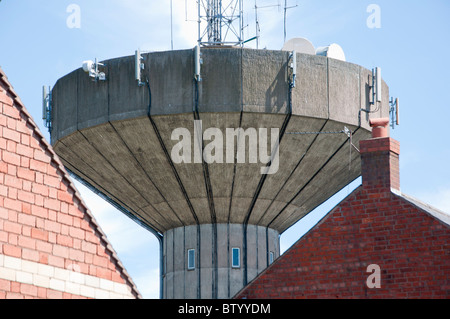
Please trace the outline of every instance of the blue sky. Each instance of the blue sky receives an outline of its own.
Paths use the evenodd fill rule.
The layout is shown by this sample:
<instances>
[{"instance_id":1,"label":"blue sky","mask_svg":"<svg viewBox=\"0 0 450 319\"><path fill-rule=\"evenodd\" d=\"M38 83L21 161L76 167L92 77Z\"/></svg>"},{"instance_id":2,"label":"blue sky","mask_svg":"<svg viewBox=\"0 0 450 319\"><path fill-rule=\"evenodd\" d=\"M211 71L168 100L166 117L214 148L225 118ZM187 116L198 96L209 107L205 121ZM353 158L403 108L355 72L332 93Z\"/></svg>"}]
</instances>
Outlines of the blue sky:
<instances>
[{"instance_id":1,"label":"blue sky","mask_svg":"<svg viewBox=\"0 0 450 319\"><path fill-rule=\"evenodd\" d=\"M415 0L372 1L352 0L335 1L289 0L288 6L299 6L288 10L287 38L306 37L317 47L337 42L344 50L348 61L370 69L377 66L382 68L384 80L389 84L391 96L400 98L401 110L401 125L391 132L391 136L401 142L401 191L450 213L450 169L448 165L450 154L449 128L450 108L447 62L450 49L450 2L446 0L419 1ZM106 59L133 54L137 48L147 51L171 50L170 0L136 0L40 0L2 0L0 4L0 65L31 114L43 132L47 133L41 121L41 99L42 85L54 85L57 79L80 67L83 60ZM82 186L77 184L81 193L139 289L145 298L158 298L158 243L156 239ZM194 46L197 38L197 25L185 19L195 19L195 0L173 0L173 49L186 49ZM260 48L279 50L283 45L283 10L275 7L258 10L261 31ZM283 251L294 243L302 234L359 184L358 179L281 236L281 246ZM244 15L250 26L244 31L247 38L254 37L254 0L244 1L246 9ZM371 3L380 7L381 28L368 28L367 21L371 13L366 10ZM69 28L66 22L71 13L66 10L73 3L80 8L80 28ZM284 4L284 0L257 0L258 6Z\"/></svg>"}]
</instances>

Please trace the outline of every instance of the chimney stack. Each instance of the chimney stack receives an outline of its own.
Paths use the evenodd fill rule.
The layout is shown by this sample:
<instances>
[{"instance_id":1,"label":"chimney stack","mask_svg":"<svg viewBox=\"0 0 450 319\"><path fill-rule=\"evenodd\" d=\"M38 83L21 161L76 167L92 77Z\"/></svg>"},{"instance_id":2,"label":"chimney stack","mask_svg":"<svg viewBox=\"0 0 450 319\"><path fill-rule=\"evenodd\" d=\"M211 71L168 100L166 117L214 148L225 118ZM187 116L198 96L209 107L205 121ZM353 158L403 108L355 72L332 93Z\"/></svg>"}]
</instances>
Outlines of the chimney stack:
<instances>
[{"instance_id":1,"label":"chimney stack","mask_svg":"<svg viewBox=\"0 0 450 319\"><path fill-rule=\"evenodd\" d=\"M389 122L389 118L371 119L370 124L372 128L372 139L361 141L360 146L362 171L363 187L365 190L389 191L393 190L400 191L399 158L400 150L400 146L399 142L389 137L388 128Z\"/></svg>"}]
</instances>

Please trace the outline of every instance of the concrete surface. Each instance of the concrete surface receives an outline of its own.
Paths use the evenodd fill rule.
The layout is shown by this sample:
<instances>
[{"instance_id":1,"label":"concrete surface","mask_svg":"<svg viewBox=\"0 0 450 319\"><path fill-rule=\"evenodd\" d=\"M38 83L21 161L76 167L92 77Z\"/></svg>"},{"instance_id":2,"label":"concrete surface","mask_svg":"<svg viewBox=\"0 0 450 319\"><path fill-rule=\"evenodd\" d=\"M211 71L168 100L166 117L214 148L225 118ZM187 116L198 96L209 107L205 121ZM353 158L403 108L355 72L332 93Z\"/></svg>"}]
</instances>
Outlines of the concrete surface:
<instances>
[{"instance_id":1,"label":"concrete surface","mask_svg":"<svg viewBox=\"0 0 450 319\"><path fill-rule=\"evenodd\" d=\"M245 266L243 261L244 237L244 226L240 224L216 224L218 243L216 258L212 254L214 250L212 235L214 231L214 225L208 224L197 226L189 226L172 229L164 233L164 299L192 299L203 298L212 299L215 293L218 299L231 298L244 286L244 269L248 272L248 283L252 280L269 265L269 252L274 252L274 260L279 257L280 253L278 232L264 227L249 225L247 231L247 248L249 261ZM195 249L196 267L192 270L187 270L187 255L189 249ZM239 248L241 259L240 267L232 268L232 248ZM213 287L217 287L215 292Z\"/></svg>"}]
</instances>

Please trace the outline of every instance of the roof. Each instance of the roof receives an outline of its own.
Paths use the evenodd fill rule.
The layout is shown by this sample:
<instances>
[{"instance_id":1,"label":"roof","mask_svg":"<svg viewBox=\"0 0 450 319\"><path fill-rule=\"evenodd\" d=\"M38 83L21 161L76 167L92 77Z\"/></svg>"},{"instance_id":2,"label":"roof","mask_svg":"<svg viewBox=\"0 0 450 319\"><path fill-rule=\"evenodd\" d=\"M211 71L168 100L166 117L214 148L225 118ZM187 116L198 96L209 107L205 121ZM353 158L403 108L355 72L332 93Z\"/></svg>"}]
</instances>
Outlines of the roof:
<instances>
[{"instance_id":1,"label":"roof","mask_svg":"<svg viewBox=\"0 0 450 319\"><path fill-rule=\"evenodd\" d=\"M61 161L38 127L22 102L15 92L6 75L0 67L0 83L6 91L6 93L12 100L12 105L18 108L23 118L31 129L34 137L39 140L39 143L44 151L48 152L51 157L51 162L56 168L62 178L62 180L67 186L68 190L71 190L73 194L73 201L78 204L79 207L82 208L92 224L96 228L94 229L99 235L101 242L105 247L106 251L109 252L116 266L123 276L126 284L130 286L134 295L141 300L142 297L137 288L118 257L117 253L116 253L91 212L85 203L76 187Z\"/></svg>"},{"instance_id":2,"label":"roof","mask_svg":"<svg viewBox=\"0 0 450 319\"><path fill-rule=\"evenodd\" d=\"M424 211L435 218L441 221L447 225L450 226L450 214L446 212L444 212L432 206L417 199L413 197L394 190L393 189L393 193L403 199L407 201L411 204L415 206Z\"/></svg>"}]
</instances>

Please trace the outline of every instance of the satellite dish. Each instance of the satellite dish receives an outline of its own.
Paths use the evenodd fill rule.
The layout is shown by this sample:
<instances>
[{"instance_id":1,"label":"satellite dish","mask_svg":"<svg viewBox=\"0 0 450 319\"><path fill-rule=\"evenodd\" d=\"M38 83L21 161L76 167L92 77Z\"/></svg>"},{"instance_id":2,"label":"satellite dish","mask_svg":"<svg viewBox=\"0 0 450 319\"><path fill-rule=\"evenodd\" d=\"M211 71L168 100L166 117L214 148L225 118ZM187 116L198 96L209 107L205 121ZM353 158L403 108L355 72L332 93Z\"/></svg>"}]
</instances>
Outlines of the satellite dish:
<instances>
[{"instance_id":1,"label":"satellite dish","mask_svg":"<svg viewBox=\"0 0 450 319\"><path fill-rule=\"evenodd\" d=\"M345 54L342 48L337 44L332 44L330 45L325 47L321 47L317 48L316 53L316 55L324 56L329 58L338 59L336 60L346 61Z\"/></svg>"},{"instance_id":2,"label":"satellite dish","mask_svg":"<svg viewBox=\"0 0 450 319\"><path fill-rule=\"evenodd\" d=\"M298 53L308 54L315 55L316 53L315 49L313 45L310 41L305 38L295 38L288 40L284 45L282 49L284 51L295 51Z\"/></svg>"},{"instance_id":3,"label":"satellite dish","mask_svg":"<svg viewBox=\"0 0 450 319\"><path fill-rule=\"evenodd\" d=\"M89 60L87 61L83 61L82 66L84 72L88 73L92 70L95 69L95 63L93 61Z\"/></svg>"}]
</instances>

